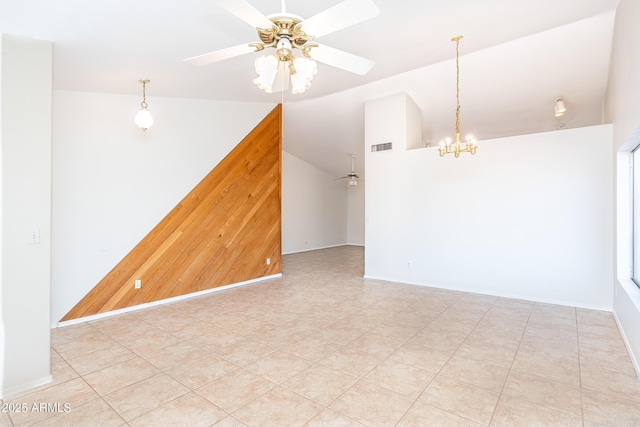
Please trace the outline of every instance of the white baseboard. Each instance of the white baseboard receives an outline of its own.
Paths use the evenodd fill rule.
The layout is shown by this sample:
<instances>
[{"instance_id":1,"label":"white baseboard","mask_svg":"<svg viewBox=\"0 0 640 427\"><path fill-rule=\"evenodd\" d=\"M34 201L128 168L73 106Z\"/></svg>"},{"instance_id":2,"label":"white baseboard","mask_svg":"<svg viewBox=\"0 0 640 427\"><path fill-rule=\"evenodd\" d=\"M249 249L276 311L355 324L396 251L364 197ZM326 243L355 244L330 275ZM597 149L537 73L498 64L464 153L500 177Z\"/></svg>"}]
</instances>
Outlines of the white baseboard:
<instances>
[{"instance_id":1,"label":"white baseboard","mask_svg":"<svg viewBox=\"0 0 640 427\"><path fill-rule=\"evenodd\" d=\"M637 375L640 380L640 362L635 355L629 342L624 329L615 311L613 313L614 319L621 334L624 343L632 363L635 369Z\"/></svg>"},{"instance_id":2,"label":"white baseboard","mask_svg":"<svg viewBox=\"0 0 640 427\"><path fill-rule=\"evenodd\" d=\"M301 249L301 250L290 251L288 252L283 252L283 255L287 255L292 254L301 253L324 249L337 248L335 247L351 246L353 246L347 243L343 243L339 244L333 245L318 247Z\"/></svg>"},{"instance_id":3,"label":"white baseboard","mask_svg":"<svg viewBox=\"0 0 640 427\"><path fill-rule=\"evenodd\" d=\"M112 311L70 320L59 322L51 328L59 327L63 327L86 322L112 316L128 312L134 311L187 299L237 287L273 279L282 277L282 273L279 273L274 275L266 276L237 283L213 288L166 299L142 304Z\"/></svg>"},{"instance_id":4,"label":"white baseboard","mask_svg":"<svg viewBox=\"0 0 640 427\"><path fill-rule=\"evenodd\" d=\"M5 400L13 396L29 390L52 382L53 379L51 375L34 380L24 384L7 389L3 389L1 392L0 399Z\"/></svg>"}]
</instances>

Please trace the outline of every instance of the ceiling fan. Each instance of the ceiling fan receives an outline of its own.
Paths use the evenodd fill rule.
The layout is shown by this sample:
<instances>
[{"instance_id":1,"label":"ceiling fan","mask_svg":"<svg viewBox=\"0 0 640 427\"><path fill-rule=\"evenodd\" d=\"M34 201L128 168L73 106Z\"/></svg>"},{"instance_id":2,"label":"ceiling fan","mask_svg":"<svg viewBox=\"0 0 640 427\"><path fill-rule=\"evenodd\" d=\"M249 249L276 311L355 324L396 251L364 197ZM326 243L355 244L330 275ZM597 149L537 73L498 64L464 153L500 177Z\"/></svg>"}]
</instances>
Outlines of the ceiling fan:
<instances>
[{"instance_id":1,"label":"ceiling fan","mask_svg":"<svg viewBox=\"0 0 640 427\"><path fill-rule=\"evenodd\" d=\"M346 0L307 19L286 12L286 1L282 0L282 12L266 16L244 0L210 0L218 6L256 28L260 41L231 47L196 56L183 60L185 64L192 66L200 66L224 60L245 54L262 51L269 48L276 49L275 54L259 57L255 63L258 76L254 81L256 85L267 92L277 92L287 90L291 79L293 93L301 93L310 87L311 81L316 71L316 61L360 75L368 73L375 63L371 60L315 42L317 38L373 18L379 14L379 10L372 0ZM296 50L300 52L301 56L293 55Z\"/></svg>"},{"instance_id":2,"label":"ceiling fan","mask_svg":"<svg viewBox=\"0 0 640 427\"><path fill-rule=\"evenodd\" d=\"M348 179L348 185L351 186L357 186L357 179L359 178L359 174L355 171L355 160L356 156L354 154L350 154L351 160L351 171L347 174L346 175L339 178L334 179L334 181L337 180L344 179Z\"/></svg>"}]
</instances>

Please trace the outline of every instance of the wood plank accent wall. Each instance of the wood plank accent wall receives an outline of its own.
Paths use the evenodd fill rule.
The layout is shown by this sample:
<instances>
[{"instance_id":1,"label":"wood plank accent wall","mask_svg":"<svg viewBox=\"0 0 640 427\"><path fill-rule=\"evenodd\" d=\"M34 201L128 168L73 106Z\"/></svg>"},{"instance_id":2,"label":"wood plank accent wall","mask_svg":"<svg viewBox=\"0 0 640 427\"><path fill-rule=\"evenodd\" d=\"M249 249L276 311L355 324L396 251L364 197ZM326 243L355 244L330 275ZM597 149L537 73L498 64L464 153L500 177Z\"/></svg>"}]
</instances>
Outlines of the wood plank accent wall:
<instances>
[{"instance_id":1,"label":"wood plank accent wall","mask_svg":"<svg viewBox=\"0 0 640 427\"><path fill-rule=\"evenodd\" d=\"M65 321L236 283L275 274L281 273L281 138L282 106L279 105L257 126L162 220L84 297L60 320ZM133 288L137 278L143 282L140 289ZM271 263L266 265L267 257Z\"/></svg>"}]
</instances>

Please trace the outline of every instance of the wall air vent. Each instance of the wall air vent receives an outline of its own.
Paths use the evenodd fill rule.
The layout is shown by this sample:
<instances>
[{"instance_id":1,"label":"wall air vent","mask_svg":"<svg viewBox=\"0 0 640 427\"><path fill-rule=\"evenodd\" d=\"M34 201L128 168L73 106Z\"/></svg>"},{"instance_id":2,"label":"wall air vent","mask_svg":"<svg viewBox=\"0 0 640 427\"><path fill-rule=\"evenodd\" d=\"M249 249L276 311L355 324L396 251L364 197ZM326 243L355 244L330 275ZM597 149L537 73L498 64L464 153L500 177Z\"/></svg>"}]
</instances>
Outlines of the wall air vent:
<instances>
[{"instance_id":1,"label":"wall air vent","mask_svg":"<svg viewBox=\"0 0 640 427\"><path fill-rule=\"evenodd\" d=\"M374 145L371 146L371 151L373 152L391 150L392 148L392 144L393 143L390 142L386 143Z\"/></svg>"}]
</instances>

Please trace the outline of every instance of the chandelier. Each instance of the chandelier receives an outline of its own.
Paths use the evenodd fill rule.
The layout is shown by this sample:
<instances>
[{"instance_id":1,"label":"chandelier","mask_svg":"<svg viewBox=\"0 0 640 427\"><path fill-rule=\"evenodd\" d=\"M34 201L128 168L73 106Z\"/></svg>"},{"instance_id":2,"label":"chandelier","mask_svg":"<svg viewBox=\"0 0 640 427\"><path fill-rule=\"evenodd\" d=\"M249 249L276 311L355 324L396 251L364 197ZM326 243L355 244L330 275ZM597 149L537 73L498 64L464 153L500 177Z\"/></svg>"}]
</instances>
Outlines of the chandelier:
<instances>
[{"instance_id":1,"label":"chandelier","mask_svg":"<svg viewBox=\"0 0 640 427\"><path fill-rule=\"evenodd\" d=\"M255 66L258 77L253 80L254 84L268 93L287 88L290 78L293 94L302 93L310 88L312 80L317 71L317 65L310 55L309 50L319 45L307 42L315 38L304 33L298 25L303 20L295 15L283 13L282 16L271 18L275 25L268 29L257 29L262 43L253 43L249 45L258 51L272 47L276 48L275 54L262 56L256 59ZM294 49L299 50L303 56L294 56ZM276 87L276 85L282 85L281 89Z\"/></svg>"},{"instance_id":2,"label":"chandelier","mask_svg":"<svg viewBox=\"0 0 640 427\"><path fill-rule=\"evenodd\" d=\"M477 151L476 140L471 136L467 136L466 141L462 144L460 140L459 119L460 110L459 93L459 43L463 36L458 36L451 39L456 43L456 103L455 130L455 143L453 143L450 137L440 142L439 153L442 158L446 154L453 153L457 159L461 152L468 152L474 155Z\"/></svg>"}]
</instances>

